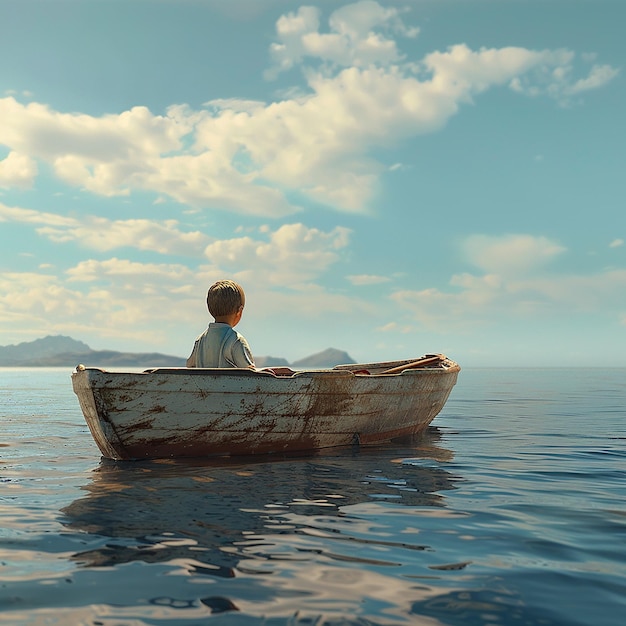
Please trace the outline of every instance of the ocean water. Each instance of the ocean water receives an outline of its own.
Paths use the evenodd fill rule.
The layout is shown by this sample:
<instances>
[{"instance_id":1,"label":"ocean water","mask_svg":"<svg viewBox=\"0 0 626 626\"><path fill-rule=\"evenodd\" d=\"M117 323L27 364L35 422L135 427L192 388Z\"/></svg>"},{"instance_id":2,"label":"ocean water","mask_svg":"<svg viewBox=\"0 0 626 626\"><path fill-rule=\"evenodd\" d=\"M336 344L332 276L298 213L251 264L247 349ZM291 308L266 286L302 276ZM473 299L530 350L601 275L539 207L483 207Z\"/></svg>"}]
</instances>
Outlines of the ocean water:
<instances>
[{"instance_id":1,"label":"ocean water","mask_svg":"<svg viewBox=\"0 0 626 626\"><path fill-rule=\"evenodd\" d=\"M15 625L81 624L92 626L183 625L463 625L620 626L626 623L626 369L464 369L446 407L425 434L411 443L366 449L337 449L295 458L172 461L119 463L102 460L85 424L70 384L68 369L0 369L0 622Z\"/></svg>"}]
</instances>

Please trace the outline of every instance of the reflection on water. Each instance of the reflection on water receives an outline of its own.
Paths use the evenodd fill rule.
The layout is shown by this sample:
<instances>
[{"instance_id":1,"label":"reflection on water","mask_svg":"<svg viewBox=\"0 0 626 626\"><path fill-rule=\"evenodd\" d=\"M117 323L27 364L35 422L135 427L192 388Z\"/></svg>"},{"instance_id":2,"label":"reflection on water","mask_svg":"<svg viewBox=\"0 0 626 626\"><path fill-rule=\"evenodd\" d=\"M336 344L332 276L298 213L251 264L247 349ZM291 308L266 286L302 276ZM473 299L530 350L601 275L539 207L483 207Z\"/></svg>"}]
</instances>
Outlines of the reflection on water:
<instances>
[{"instance_id":1,"label":"reflection on water","mask_svg":"<svg viewBox=\"0 0 626 626\"><path fill-rule=\"evenodd\" d=\"M440 433L433 427L406 447L331 451L308 457L256 460L183 460L116 463L103 460L84 489L85 495L62 510L67 531L86 533L85 548L70 556L80 569L126 571L131 564L168 567L162 587L152 585L145 598L152 611L223 613L237 611L252 615L298 616L309 614L371 614L408 615L411 603L434 595L437 573L424 563L424 580L396 578L397 570L417 555L433 551L432 547L421 542L418 528L409 525L399 529L388 526L382 514L385 507L406 506L411 516L423 509L426 517L446 518L445 491L454 489L455 479L439 462L451 458L451 453L438 445ZM442 565L442 569L462 569L467 563ZM187 582L174 593L171 580Z\"/></svg>"},{"instance_id":2,"label":"reflection on water","mask_svg":"<svg viewBox=\"0 0 626 626\"><path fill-rule=\"evenodd\" d=\"M213 460L191 459L121 463L102 460L91 481L82 488L88 493L63 509L69 528L114 539L98 549L76 554L74 558L84 565L111 565L133 561L164 562L191 557L209 566L207 574L230 577L241 558L241 545L250 543L250 536L271 532L294 534L331 533L338 538L343 538L343 529L355 529L355 522L346 522L345 507L371 501L388 501L409 506L442 507L444 491L453 488L453 477L441 467L415 463L413 458L398 459L387 456L381 450L357 449L329 452L306 458L251 460L233 459ZM449 452L435 446L440 434L433 428L418 440L418 447L404 451L423 459L449 457ZM348 535L349 540L358 541L358 537Z\"/></svg>"}]
</instances>

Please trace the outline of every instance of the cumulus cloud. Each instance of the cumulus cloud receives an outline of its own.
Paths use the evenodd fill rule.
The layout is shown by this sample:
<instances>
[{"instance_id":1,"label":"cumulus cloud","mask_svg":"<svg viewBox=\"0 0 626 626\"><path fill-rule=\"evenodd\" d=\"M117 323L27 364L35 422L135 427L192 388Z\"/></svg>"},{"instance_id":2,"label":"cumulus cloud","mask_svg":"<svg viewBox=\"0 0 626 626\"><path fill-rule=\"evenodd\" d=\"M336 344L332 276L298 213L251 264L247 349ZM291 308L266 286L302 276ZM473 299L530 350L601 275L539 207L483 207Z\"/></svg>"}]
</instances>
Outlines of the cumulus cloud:
<instances>
[{"instance_id":1,"label":"cumulus cloud","mask_svg":"<svg viewBox=\"0 0 626 626\"><path fill-rule=\"evenodd\" d=\"M609 245L610 248L615 248L620 247L624 245L624 240L620 238L616 238L618 239L614 239Z\"/></svg>"},{"instance_id":2,"label":"cumulus cloud","mask_svg":"<svg viewBox=\"0 0 626 626\"><path fill-rule=\"evenodd\" d=\"M29 328L31 334L42 328L43 332L86 333L100 337L108 336L156 345L167 340L168 334L185 335L191 325L199 331L207 316L203 298L208 286L220 278L231 277L245 285L260 319L283 315L285 311L303 318L325 315L369 310L367 304L341 294L335 294L316 284L316 279L338 262L349 241L349 230L337 227L327 232L297 224L288 224L274 230L265 227L241 237L210 243L206 248L206 261L197 264L141 262L117 256L105 259L90 258L79 262L61 272L55 269L56 275L41 265L39 273L17 272L0 275L0 320L10 322L12 329ZM20 216L39 224L46 217L24 213ZM186 340L192 342L193 334Z\"/></svg>"},{"instance_id":3,"label":"cumulus cloud","mask_svg":"<svg viewBox=\"0 0 626 626\"><path fill-rule=\"evenodd\" d=\"M528 235L513 234L504 236L472 235L465 240L464 247L468 258L473 264L487 272L505 275L527 273L531 270L543 266L549 261L566 250L563 246L547 238Z\"/></svg>"},{"instance_id":4,"label":"cumulus cloud","mask_svg":"<svg viewBox=\"0 0 626 626\"><path fill-rule=\"evenodd\" d=\"M297 11L281 16L276 25L276 36L278 41L271 45L270 51L276 65L268 74L271 78L279 72L290 69L307 57L342 66L364 67L375 64L387 65L400 62L404 57L399 51L395 40L388 36L390 34L414 37L419 33L419 28L406 26L401 19L399 10L392 7L384 7L372 0L362 0L333 11L329 19L329 33L320 33L320 11L316 7L302 6Z\"/></svg>"},{"instance_id":5,"label":"cumulus cloud","mask_svg":"<svg viewBox=\"0 0 626 626\"><path fill-rule=\"evenodd\" d=\"M162 286L175 283L179 284L191 279L192 271L184 265L167 263L162 264L138 262L125 259L114 258L102 261L90 260L80 262L65 272L71 281L84 282L98 281L105 277L122 277L141 278L144 284L158 283Z\"/></svg>"},{"instance_id":6,"label":"cumulus cloud","mask_svg":"<svg viewBox=\"0 0 626 626\"><path fill-rule=\"evenodd\" d=\"M203 246L211 239L200 231L184 232L179 229L177 220L154 221L145 219L113 220L94 216L90 216L71 228L45 227L37 229L38 233L56 242L74 241L94 250L106 251L122 247L131 247L141 250L149 250L164 254L178 254L188 256L198 256Z\"/></svg>"},{"instance_id":7,"label":"cumulus cloud","mask_svg":"<svg viewBox=\"0 0 626 626\"><path fill-rule=\"evenodd\" d=\"M524 279L495 280L489 276L466 276L461 280L452 279L451 284L462 289L445 291L437 289L415 290L398 290L391 295L391 299L413 320L428 329L442 331L488 325L514 319L532 319L567 318L575 314L596 311L599 302L608 310L623 309L626 305L626 270L614 270L587 276L557 275Z\"/></svg>"},{"instance_id":8,"label":"cumulus cloud","mask_svg":"<svg viewBox=\"0 0 626 626\"><path fill-rule=\"evenodd\" d=\"M526 74L512 78L510 84L511 90L533 97L546 95L563 105L569 105L574 97L591 90L603 87L615 78L619 73L619 69L608 65L593 64L586 76L576 78L576 64L578 60L573 51L563 50L553 52L546 51L542 54L550 54L558 58L558 62L554 63L539 64ZM589 57L581 55L581 65L589 65Z\"/></svg>"},{"instance_id":9,"label":"cumulus cloud","mask_svg":"<svg viewBox=\"0 0 626 626\"><path fill-rule=\"evenodd\" d=\"M44 212L16 207L10 207L0 202L0 222L11 222L33 224L44 224L56 227L70 227L78 223L74 218L70 218L57 214Z\"/></svg>"},{"instance_id":10,"label":"cumulus cloud","mask_svg":"<svg viewBox=\"0 0 626 626\"><path fill-rule=\"evenodd\" d=\"M69 270L66 275L57 275L44 271L38 273L20 272L0 274L0 321L11 324L13 337L23 331L26 340L52 333L71 334L76 337L88 335L102 339L111 338L123 342L136 342L146 345L157 345L167 340L167 333L194 321L193 306L198 301L197 275L179 265L134 264L123 260L114 259L104 262L84 262ZM188 295L179 290L186 280L190 281ZM175 317L171 313L174 304L177 308Z\"/></svg>"},{"instance_id":11,"label":"cumulus cloud","mask_svg":"<svg viewBox=\"0 0 626 626\"><path fill-rule=\"evenodd\" d=\"M465 248L469 260L483 270L482 274L467 273L454 275L450 280L450 289L396 290L390 297L412 319L427 328L442 330L453 325L457 328L494 323L503 319L541 317L563 317L579 312L588 312L597 308L599 303L608 310L620 310L626 307L626 270L610 270L590 275L560 274L537 270L564 251L563 247L547 238L524 235L507 235L499 238L476 235L468 239Z\"/></svg>"},{"instance_id":12,"label":"cumulus cloud","mask_svg":"<svg viewBox=\"0 0 626 626\"><path fill-rule=\"evenodd\" d=\"M602 87L615 78L619 74L619 70L608 65L594 65L587 77L576 80L571 86L567 86L564 91L566 95L573 95Z\"/></svg>"},{"instance_id":13,"label":"cumulus cloud","mask_svg":"<svg viewBox=\"0 0 626 626\"><path fill-rule=\"evenodd\" d=\"M441 129L460 108L488 89L506 85L523 94L551 96L560 102L606 85L619 70L568 50L531 50L515 47L474 50L463 44L430 53L421 59L409 59L398 49L397 38L415 36L418 30L405 24L398 9L366 0L333 11L326 32L322 32L319 10L308 6L283 16L277 21L277 40L272 50L279 69L303 66L302 82L271 103L231 98L215 99L199 110L176 104L160 116L141 105L117 114L97 116L56 111L43 103L22 104L12 97L0 98L0 143L14 154L3 175L26 184L34 177L34 162L46 163L64 183L102 196L126 195L138 190L169 198L195 210L223 210L258 216L283 217L320 204L345 212L366 213L377 194L380 176L387 168L373 156L377 149L392 147L419 135Z\"/></svg>"},{"instance_id":14,"label":"cumulus cloud","mask_svg":"<svg viewBox=\"0 0 626 626\"><path fill-rule=\"evenodd\" d=\"M91 164L105 163L115 159L125 158L132 161L143 155L174 150L181 146L180 139L192 128L187 124L189 116L182 113L182 107L173 107L166 116L155 116L146 107L137 106L116 116L112 114L96 117L84 114L56 112L47 105L34 102L24 105L10 97L0 99L0 142L32 155L55 162L61 155L72 155Z\"/></svg>"},{"instance_id":15,"label":"cumulus cloud","mask_svg":"<svg viewBox=\"0 0 626 626\"><path fill-rule=\"evenodd\" d=\"M27 272L5 272L0 275L0 321L15 324L42 324L45 316L71 315L84 313L84 309L77 304L77 300L70 289L66 288L57 276L44 272L37 273Z\"/></svg>"},{"instance_id":16,"label":"cumulus cloud","mask_svg":"<svg viewBox=\"0 0 626 626\"><path fill-rule=\"evenodd\" d=\"M177 220L157 220L139 219L115 220L89 215L78 218L7 206L0 202L0 221L33 225L37 233L57 243L75 242L86 248L101 252L127 247L138 250L203 258L226 273L231 273L268 284L290 286L294 288L322 274L341 258L341 253L349 244L351 230L338 226L327 232L298 223L284 224L274 230L266 225L260 227L257 234L219 240L198 231L182 231ZM111 263L111 267L146 267L139 263L116 261ZM94 265L95 261L90 261L71 274L74 280L78 275L89 276L83 270Z\"/></svg>"},{"instance_id":17,"label":"cumulus cloud","mask_svg":"<svg viewBox=\"0 0 626 626\"><path fill-rule=\"evenodd\" d=\"M206 247L205 254L208 260L212 263L234 272L243 280L250 282L260 281L266 284L300 289L313 279L319 276L340 259L340 251L348 245L350 230L343 227L335 227L329 233L297 223L283 225L275 231L263 233L263 239L254 239L248 236L215 242Z\"/></svg>"},{"instance_id":18,"label":"cumulus cloud","mask_svg":"<svg viewBox=\"0 0 626 626\"><path fill-rule=\"evenodd\" d=\"M0 221L9 221L36 225L36 232L57 243L75 242L84 247L100 251L106 251L123 247L130 247L146 251L153 251L163 254L179 254L187 256L201 256L203 248L213 239L198 231L183 232L179 227L178 221L172 219L163 221L143 219L112 220L87 214L78 218L14 207L8 207L0 202Z\"/></svg>"},{"instance_id":19,"label":"cumulus cloud","mask_svg":"<svg viewBox=\"0 0 626 626\"><path fill-rule=\"evenodd\" d=\"M38 172L37 163L30 157L12 150L5 159L0 160L0 187L9 188L13 187L20 188L31 188Z\"/></svg>"}]
</instances>

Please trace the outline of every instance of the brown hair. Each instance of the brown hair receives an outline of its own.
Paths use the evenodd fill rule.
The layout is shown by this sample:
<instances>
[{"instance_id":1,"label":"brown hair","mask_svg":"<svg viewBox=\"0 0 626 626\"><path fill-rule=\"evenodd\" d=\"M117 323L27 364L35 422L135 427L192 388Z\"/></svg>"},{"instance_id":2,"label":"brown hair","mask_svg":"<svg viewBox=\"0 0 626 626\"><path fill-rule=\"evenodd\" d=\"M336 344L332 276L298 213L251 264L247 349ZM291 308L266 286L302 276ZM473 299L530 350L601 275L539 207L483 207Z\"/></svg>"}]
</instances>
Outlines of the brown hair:
<instances>
[{"instance_id":1,"label":"brown hair","mask_svg":"<svg viewBox=\"0 0 626 626\"><path fill-rule=\"evenodd\" d=\"M235 282L230 280L220 280L213 284L209 289L207 295L207 306L210 313L213 317L220 317L232 314L237 312L239 308L245 305L245 295L242 287Z\"/></svg>"}]
</instances>

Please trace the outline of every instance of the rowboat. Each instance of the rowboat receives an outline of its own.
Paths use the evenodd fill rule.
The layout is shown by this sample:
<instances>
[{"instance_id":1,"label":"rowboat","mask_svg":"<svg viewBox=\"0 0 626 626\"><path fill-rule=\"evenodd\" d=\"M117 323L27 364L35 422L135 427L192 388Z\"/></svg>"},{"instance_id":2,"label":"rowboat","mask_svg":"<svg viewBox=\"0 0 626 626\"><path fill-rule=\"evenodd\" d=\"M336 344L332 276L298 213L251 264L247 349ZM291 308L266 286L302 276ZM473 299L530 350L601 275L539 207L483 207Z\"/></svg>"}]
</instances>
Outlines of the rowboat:
<instances>
[{"instance_id":1,"label":"rowboat","mask_svg":"<svg viewBox=\"0 0 626 626\"><path fill-rule=\"evenodd\" d=\"M173 457L196 457L298 452L352 444L371 445L415 435L427 427L444 406L457 379L460 366L441 353L414 360L338 365L331 369L293 371L288 368L257 370L248 369L160 368L136 372L112 372L79 364L72 374L72 385L91 433L103 456L115 460L130 460Z\"/></svg>"}]
</instances>

